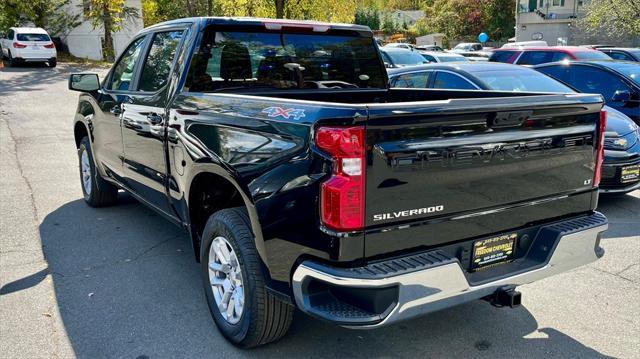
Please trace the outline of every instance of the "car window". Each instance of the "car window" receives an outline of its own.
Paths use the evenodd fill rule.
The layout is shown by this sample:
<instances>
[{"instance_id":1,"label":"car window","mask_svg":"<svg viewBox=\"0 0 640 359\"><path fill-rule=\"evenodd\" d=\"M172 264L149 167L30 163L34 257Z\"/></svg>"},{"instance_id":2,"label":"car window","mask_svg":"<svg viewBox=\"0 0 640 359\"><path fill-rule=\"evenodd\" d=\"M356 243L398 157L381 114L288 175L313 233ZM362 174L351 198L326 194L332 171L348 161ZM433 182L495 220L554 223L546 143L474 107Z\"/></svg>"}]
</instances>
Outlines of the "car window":
<instances>
[{"instance_id":1,"label":"car window","mask_svg":"<svg viewBox=\"0 0 640 359\"><path fill-rule=\"evenodd\" d=\"M438 71L435 76L433 88L446 89L452 89L473 90L478 89L470 83L470 82L458 75L447 72Z\"/></svg>"},{"instance_id":2,"label":"car window","mask_svg":"<svg viewBox=\"0 0 640 359\"><path fill-rule=\"evenodd\" d=\"M139 91L147 91L151 92L156 91L165 86L169 78L169 75L175 54L183 34L183 31L178 31L155 33L150 50L144 63L144 66L140 78L139 85L137 86Z\"/></svg>"},{"instance_id":3,"label":"car window","mask_svg":"<svg viewBox=\"0 0 640 359\"><path fill-rule=\"evenodd\" d=\"M13 30L9 30L7 34L7 39L12 40L13 40L14 35L14 31Z\"/></svg>"},{"instance_id":4,"label":"car window","mask_svg":"<svg viewBox=\"0 0 640 359\"><path fill-rule=\"evenodd\" d=\"M545 74L563 82L570 83L568 67L566 66L543 66L545 67L537 68L537 70Z\"/></svg>"},{"instance_id":5,"label":"car window","mask_svg":"<svg viewBox=\"0 0 640 359\"><path fill-rule=\"evenodd\" d=\"M619 60L634 61L634 59L622 52L610 51L612 52L606 52L607 55L614 59Z\"/></svg>"},{"instance_id":6,"label":"car window","mask_svg":"<svg viewBox=\"0 0 640 359\"><path fill-rule=\"evenodd\" d=\"M516 69L502 70L477 71L473 74L482 81L491 90L503 91L526 92L545 92L568 93L574 92L573 90L554 79L544 74L528 68L522 67Z\"/></svg>"},{"instance_id":7,"label":"car window","mask_svg":"<svg viewBox=\"0 0 640 359\"><path fill-rule=\"evenodd\" d=\"M135 66L142 50L145 37L141 37L133 42L124 52L118 63L114 66L110 84L109 84L108 89L112 90L123 91L129 90L134 76Z\"/></svg>"},{"instance_id":8,"label":"car window","mask_svg":"<svg viewBox=\"0 0 640 359\"><path fill-rule=\"evenodd\" d=\"M36 33L37 34L31 33L21 33L17 34L17 40L20 41L50 41L50 37L46 34L42 34Z\"/></svg>"},{"instance_id":9,"label":"car window","mask_svg":"<svg viewBox=\"0 0 640 359\"><path fill-rule=\"evenodd\" d=\"M241 31L216 31L211 27L206 30L199 50L192 59L185 86L188 91L197 92L228 91L240 91L251 88L272 89L316 88L331 89L360 88L387 88L385 71L380 65L380 59L372 38L356 34L341 35L294 33L276 33ZM416 54L422 63L422 57Z\"/></svg>"},{"instance_id":10,"label":"car window","mask_svg":"<svg viewBox=\"0 0 640 359\"><path fill-rule=\"evenodd\" d=\"M525 51L516 64L523 65L535 65L544 63L553 62L554 54L556 53L549 51Z\"/></svg>"},{"instance_id":11,"label":"car window","mask_svg":"<svg viewBox=\"0 0 640 359\"><path fill-rule=\"evenodd\" d=\"M437 61L433 56L426 54L422 54L423 58L428 61L431 62L437 62Z\"/></svg>"},{"instance_id":12,"label":"car window","mask_svg":"<svg viewBox=\"0 0 640 359\"><path fill-rule=\"evenodd\" d=\"M605 101L609 101L613 96L616 91L631 91L631 89L617 76L601 69L590 66L572 66L571 73L570 84L581 92L588 93L598 93L603 95Z\"/></svg>"},{"instance_id":13,"label":"car window","mask_svg":"<svg viewBox=\"0 0 640 359\"><path fill-rule=\"evenodd\" d=\"M495 51L491 56L488 61L495 62L500 62L507 63L512 57L513 56L518 54L520 52L512 51Z\"/></svg>"},{"instance_id":14,"label":"car window","mask_svg":"<svg viewBox=\"0 0 640 359\"><path fill-rule=\"evenodd\" d=\"M418 72L412 73L402 74L396 77L393 82L393 87L400 88L427 88L429 83L429 79L432 73L431 71L424 71L422 72Z\"/></svg>"},{"instance_id":15,"label":"car window","mask_svg":"<svg viewBox=\"0 0 640 359\"><path fill-rule=\"evenodd\" d=\"M566 53L562 52L557 52L553 54L551 62L556 62L566 60L570 60L572 59L570 55Z\"/></svg>"}]
</instances>

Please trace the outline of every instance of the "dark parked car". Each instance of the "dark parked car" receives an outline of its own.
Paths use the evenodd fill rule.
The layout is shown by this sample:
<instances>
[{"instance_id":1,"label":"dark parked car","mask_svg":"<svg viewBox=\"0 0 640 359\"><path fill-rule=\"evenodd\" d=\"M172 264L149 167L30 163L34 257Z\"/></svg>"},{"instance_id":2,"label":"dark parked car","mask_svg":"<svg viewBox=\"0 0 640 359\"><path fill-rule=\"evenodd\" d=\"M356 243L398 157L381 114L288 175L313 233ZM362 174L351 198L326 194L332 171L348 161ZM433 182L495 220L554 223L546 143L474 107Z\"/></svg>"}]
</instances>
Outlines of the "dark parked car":
<instances>
[{"instance_id":1,"label":"dark parked car","mask_svg":"<svg viewBox=\"0 0 640 359\"><path fill-rule=\"evenodd\" d=\"M598 48L597 50L606 54L613 59L618 60L629 61L640 62L640 48L620 48L610 47L612 48L606 47L608 48Z\"/></svg>"},{"instance_id":2,"label":"dark parked car","mask_svg":"<svg viewBox=\"0 0 640 359\"><path fill-rule=\"evenodd\" d=\"M598 93L603 96L608 106L612 107L630 117L636 124L640 124L640 64L635 62L614 61L610 59L601 61L576 61L568 63L556 63L546 64L534 67L537 70L562 82L584 93Z\"/></svg>"},{"instance_id":3,"label":"dark parked car","mask_svg":"<svg viewBox=\"0 0 640 359\"><path fill-rule=\"evenodd\" d=\"M494 49L489 61L494 62L501 62L522 65L534 65L565 60L588 60L611 59L606 55L599 51L587 48L581 47L561 46L563 47L529 47L520 49L518 48L506 48Z\"/></svg>"},{"instance_id":4,"label":"dark parked car","mask_svg":"<svg viewBox=\"0 0 640 359\"><path fill-rule=\"evenodd\" d=\"M383 47L379 49L386 68L399 68L407 66L412 66L427 63L429 62L421 55L419 51L411 49L412 50L401 48L387 47Z\"/></svg>"},{"instance_id":5,"label":"dark parked car","mask_svg":"<svg viewBox=\"0 0 640 359\"><path fill-rule=\"evenodd\" d=\"M471 89L528 92L574 92L574 90L563 84L530 68L510 64L490 63L475 64L471 63L459 63L455 64L424 65L412 68L395 69L389 70L390 83L392 87L456 89ZM640 188L640 132L637 125L628 117L615 109L605 106L608 117L605 137L604 166L600 189L602 193L615 193L622 194Z\"/></svg>"},{"instance_id":6,"label":"dark parked car","mask_svg":"<svg viewBox=\"0 0 640 359\"><path fill-rule=\"evenodd\" d=\"M81 92L73 126L85 203L95 207L115 204L121 188L189 233L209 310L220 332L233 344L248 348L276 340L286 334L296 308L315 317L350 328L376 328L484 297L496 306L516 307L522 298L514 288L595 261L605 253L599 242L608 220L596 211L606 122L601 96L589 94L526 93L389 88L387 74L370 28L358 25L243 18L190 18L157 24L135 35L100 84L97 74L71 74L69 88Z\"/></svg>"}]
</instances>

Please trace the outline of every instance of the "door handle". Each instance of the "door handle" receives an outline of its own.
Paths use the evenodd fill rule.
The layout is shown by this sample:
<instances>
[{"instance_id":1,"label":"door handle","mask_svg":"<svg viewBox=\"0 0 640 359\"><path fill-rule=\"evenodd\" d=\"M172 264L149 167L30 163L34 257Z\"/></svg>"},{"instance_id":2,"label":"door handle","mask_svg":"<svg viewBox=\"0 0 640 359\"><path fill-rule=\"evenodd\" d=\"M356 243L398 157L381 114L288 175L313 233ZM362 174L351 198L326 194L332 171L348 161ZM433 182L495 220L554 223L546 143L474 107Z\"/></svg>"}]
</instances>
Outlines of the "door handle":
<instances>
[{"instance_id":1,"label":"door handle","mask_svg":"<svg viewBox=\"0 0 640 359\"><path fill-rule=\"evenodd\" d=\"M152 125L158 125L162 124L163 120L162 116L157 114L152 113L152 114L147 115L147 119L150 123Z\"/></svg>"},{"instance_id":2,"label":"door handle","mask_svg":"<svg viewBox=\"0 0 640 359\"><path fill-rule=\"evenodd\" d=\"M119 104L117 105L116 105L110 109L110 113L114 114L115 115L120 115L122 112L121 105Z\"/></svg>"}]
</instances>

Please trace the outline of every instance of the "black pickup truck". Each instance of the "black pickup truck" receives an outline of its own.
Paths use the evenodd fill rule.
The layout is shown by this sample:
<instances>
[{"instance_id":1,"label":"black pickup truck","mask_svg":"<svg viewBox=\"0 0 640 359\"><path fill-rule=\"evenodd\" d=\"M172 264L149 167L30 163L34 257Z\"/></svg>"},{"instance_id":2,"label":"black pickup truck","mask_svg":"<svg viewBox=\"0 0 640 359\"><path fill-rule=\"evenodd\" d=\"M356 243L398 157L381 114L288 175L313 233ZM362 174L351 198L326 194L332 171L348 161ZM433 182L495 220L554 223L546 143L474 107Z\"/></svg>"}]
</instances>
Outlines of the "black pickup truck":
<instances>
[{"instance_id":1,"label":"black pickup truck","mask_svg":"<svg viewBox=\"0 0 640 359\"><path fill-rule=\"evenodd\" d=\"M196 18L164 22L137 34L101 83L96 74L72 74L68 88L81 91L74 126L85 202L95 207L115 204L120 188L189 232L213 319L224 336L240 347L252 347L281 338L289 328L295 307L315 317L351 328L375 328L483 297L498 306L517 306L521 298L515 287L592 262L603 255L600 239L608 220L596 211L606 117L600 95L389 89L385 68L370 30L364 26L240 18Z\"/></svg>"}]
</instances>

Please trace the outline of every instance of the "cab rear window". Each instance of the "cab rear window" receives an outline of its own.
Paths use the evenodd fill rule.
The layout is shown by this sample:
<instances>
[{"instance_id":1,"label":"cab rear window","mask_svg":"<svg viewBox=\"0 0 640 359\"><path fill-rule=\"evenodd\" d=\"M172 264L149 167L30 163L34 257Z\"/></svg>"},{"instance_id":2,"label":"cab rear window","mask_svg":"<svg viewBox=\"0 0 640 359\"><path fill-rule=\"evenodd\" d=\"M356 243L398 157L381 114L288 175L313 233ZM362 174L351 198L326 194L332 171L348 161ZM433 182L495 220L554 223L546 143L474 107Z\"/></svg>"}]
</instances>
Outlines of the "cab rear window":
<instances>
[{"instance_id":1,"label":"cab rear window","mask_svg":"<svg viewBox=\"0 0 640 359\"><path fill-rule=\"evenodd\" d=\"M46 34L40 34L24 33L20 33L18 34L17 35L17 40L20 41L51 41L49 36Z\"/></svg>"},{"instance_id":2,"label":"cab rear window","mask_svg":"<svg viewBox=\"0 0 640 359\"><path fill-rule=\"evenodd\" d=\"M253 89L265 90L274 89L338 89L361 88L386 88L384 70L372 38L355 34L348 35L264 32L216 31L209 29L204 36L199 50L192 59L185 88L191 92L211 92Z\"/></svg>"}]
</instances>

